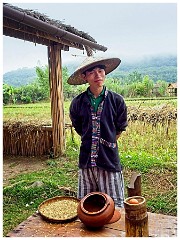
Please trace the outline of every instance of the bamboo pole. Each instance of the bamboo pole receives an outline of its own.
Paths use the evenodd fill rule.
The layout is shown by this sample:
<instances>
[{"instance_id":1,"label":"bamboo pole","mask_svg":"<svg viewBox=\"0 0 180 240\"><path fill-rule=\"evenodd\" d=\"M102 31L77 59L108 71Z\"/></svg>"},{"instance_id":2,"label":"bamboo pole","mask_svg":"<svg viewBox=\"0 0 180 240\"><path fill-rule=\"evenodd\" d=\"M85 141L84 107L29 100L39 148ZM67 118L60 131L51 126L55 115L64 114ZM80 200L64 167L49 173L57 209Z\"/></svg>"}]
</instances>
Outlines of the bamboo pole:
<instances>
[{"instance_id":1,"label":"bamboo pole","mask_svg":"<svg viewBox=\"0 0 180 240\"><path fill-rule=\"evenodd\" d=\"M50 84L51 106L52 125L53 143L53 149L54 157L62 156L65 150L65 133L64 112L64 108L63 87L62 76L61 55L61 46L57 45L50 45L48 48L49 73Z\"/></svg>"}]
</instances>

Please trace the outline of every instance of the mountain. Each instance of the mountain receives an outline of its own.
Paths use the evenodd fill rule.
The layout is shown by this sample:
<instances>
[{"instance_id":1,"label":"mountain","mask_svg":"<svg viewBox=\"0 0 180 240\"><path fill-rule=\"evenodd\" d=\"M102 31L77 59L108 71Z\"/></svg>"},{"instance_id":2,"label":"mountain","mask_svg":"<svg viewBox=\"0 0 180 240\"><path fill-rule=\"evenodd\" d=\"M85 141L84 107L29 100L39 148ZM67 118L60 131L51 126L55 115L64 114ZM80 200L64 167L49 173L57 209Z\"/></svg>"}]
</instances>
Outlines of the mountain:
<instances>
[{"instance_id":1,"label":"mountain","mask_svg":"<svg viewBox=\"0 0 180 240\"><path fill-rule=\"evenodd\" d=\"M136 71L144 76L145 75L149 75L150 78L155 82L158 80L163 80L167 82L177 82L177 56L169 56L165 57L149 57L142 60L131 63L129 62L122 62L118 68L108 75L108 77L117 78L123 78L123 79L131 73ZM8 72L3 75L3 83L5 83L12 86L17 87L31 83L36 79L36 68L24 68L20 69L16 69L18 70ZM78 66L76 62L71 63L64 65L68 68L69 74L72 74Z\"/></svg>"},{"instance_id":2,"label":"mountain","mask_svg":"<svg viewBox=\"0 0 180 240\"><path fill-rule=\"evenodd\" d=\"M121 64L117 69L107 76L109 76L119 78L119 77L123 78L129 74L136 71L137 72L141 74L143 75L141 76L148 75L155 82L159 80L163 80L167 82L177 82L177 56L169 56L167 57L152 57L144 58L143 60L132 63L131 64L127 62L123 63L123 61Z\"/></svg>"},{"instance_id":3,"label":"mountain","mask_svg":"<svg viewBox=\"0 0 180 240\"><path fill-rule=\"evenodd\" d=\"M8 72L3 75L3 83L5 83L14 87L18 87L32 83L36 78L36 69L35 67L33 68L23 68L15 70Z\"/></svg>"}]
</instances>

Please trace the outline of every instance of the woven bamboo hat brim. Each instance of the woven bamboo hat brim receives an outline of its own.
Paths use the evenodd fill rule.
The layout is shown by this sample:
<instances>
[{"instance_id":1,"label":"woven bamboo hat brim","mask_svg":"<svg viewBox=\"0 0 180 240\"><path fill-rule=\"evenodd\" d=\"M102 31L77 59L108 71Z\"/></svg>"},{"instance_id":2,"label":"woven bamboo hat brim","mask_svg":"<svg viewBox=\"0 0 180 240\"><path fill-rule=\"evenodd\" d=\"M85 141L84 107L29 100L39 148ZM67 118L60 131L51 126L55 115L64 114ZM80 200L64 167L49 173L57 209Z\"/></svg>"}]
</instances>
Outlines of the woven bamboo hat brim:
<instances>
[{"instance_id":1,"label":"woven bamboo hat brim","mask_svg":"<svg viewBox=\"0 0 180 240\"><path fill-rule=\"evenodd\" d=\"M82 78L81 74L85 71L94 66L99 65L105 65L105 73L106 75L111 72L116 68L118 67L121 62L122 61L118 58L97 58L90 56L92 57L87 57L82 63L69 78L67 82L71 85L79 85L84 84L87 82Z\"/></svg>"}]
</instances>

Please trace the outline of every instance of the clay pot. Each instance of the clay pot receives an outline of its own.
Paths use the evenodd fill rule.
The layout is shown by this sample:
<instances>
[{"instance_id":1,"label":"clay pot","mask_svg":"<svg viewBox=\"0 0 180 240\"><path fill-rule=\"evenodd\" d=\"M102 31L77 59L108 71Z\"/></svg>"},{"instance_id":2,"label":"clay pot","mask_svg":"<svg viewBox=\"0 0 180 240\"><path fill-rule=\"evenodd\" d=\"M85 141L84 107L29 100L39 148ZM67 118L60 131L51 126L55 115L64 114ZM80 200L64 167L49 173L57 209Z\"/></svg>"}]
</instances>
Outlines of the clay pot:
<instances>
[{"instance_id":1,"label":"clay pot","mask_svg":"<svg viewBox=\"0 0 180 240\"><path fill-rule=\"evenodd\" d=\"M92 192L88 194L80 201L80 202L77 210L79 219L87 226L90 227L101 227L109 222L110 220L113 216L115 208L115 205L113 199L108 195L104 193L100 192Z\"/></svg>"}]
</instances>

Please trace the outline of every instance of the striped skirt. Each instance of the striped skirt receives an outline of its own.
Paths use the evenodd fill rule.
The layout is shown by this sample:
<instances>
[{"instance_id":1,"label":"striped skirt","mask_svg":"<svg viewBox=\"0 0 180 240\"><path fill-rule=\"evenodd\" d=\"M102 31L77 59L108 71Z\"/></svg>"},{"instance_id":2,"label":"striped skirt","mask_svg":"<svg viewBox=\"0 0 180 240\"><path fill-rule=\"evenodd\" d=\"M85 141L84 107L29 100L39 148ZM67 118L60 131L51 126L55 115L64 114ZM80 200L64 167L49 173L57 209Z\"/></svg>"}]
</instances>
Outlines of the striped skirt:
<instances>
[{"instance_id":1,"label":"striped skirt","mask_svg":"<svg viewBox=\"0 0 180 240\"><path fill-rule=\"evenodd\" d=\"M81 199L88 194L88 193L97 191L99 192L103 192L109 195L114 201L116 206L121 208L124 207L124 182L123 173L121 172L109 172L105 170L101 169L97 167L93 167L91 168L83 169L79 169L78 178L78 198Z\"/></svg>"}]
</instances>

